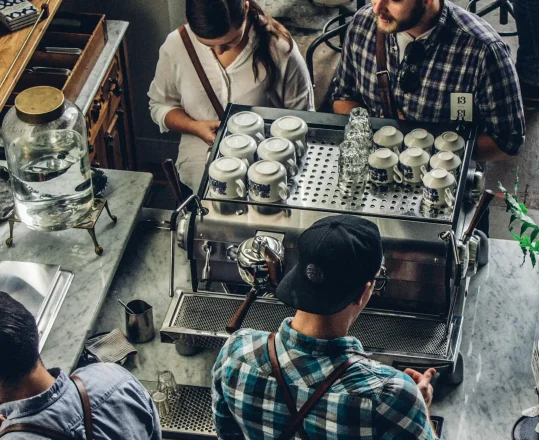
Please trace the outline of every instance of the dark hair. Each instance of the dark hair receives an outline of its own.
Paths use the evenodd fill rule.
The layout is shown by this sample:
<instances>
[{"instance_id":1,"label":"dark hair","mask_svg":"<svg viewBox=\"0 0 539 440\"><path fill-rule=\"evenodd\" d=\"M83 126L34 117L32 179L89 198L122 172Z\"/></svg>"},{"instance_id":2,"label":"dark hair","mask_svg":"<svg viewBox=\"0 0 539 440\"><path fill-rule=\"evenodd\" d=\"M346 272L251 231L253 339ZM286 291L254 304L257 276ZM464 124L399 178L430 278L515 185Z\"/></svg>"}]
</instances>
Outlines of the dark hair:
<instances>
[{"instance_id":1,"label":"dark hair","mask_svg":"<svg viewBox=\"0 0 539 440\"><path fill-rule=\"evenodd\" d=\"M187 20L193 32L201 38L208 39L220 38L231 30L240 28L244 22L246 13L245 0L186 0L186 14ZM288 30L274 19L261 8L255 0L247 0L249 4L248 16L251 24L258 37L258 44L253 55L253 71L255 80L259 80L259 63L265 68L269 80L268 88L273 87L277 77L277 66L271 52L272 38L279 39L285 39L289 45L288 53L293 50L293 40Z\"/></svg>"},{"instance_id":2,"label":"dark hair","mask_svg":"<svg viewBox=\"0 0 539 440\"><path fill-rule=\"evenodd\" d=\"M15 386L36 368L39 360L39 338L38 331L34 317L22 304L12 298L6 293L0 291L0 384L6 386Z\"/></svg>"}]
</instances>

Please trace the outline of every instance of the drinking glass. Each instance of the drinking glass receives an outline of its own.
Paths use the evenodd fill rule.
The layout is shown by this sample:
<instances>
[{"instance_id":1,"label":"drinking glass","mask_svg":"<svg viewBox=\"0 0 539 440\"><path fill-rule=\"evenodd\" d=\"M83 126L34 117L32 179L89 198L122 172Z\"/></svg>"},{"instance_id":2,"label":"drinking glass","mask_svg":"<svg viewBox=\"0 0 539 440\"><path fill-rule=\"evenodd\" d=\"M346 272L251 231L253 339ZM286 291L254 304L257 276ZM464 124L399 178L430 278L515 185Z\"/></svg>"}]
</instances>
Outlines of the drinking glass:
<instances>
[{"instance_id":1,"label":"drinking glass","mask_svg":"<svg viewBox=\"0 0 539 440\"><path fill-rule=\"evenodd\" d=\"M152 393L151 397L157 409L160 419L167 417L170 412L170 404L169 399L166 394L160 391L156 391Z\"/></svg>"},{"instance_id":2,"label":"drinking glass","mask_svg":"<svg viewBox=\"0 0 539 440\"><path fill-rule=\"evenodd\" d=\"M158 378L157 391L164 393L168 399L170 399L176 396L178 392L178 388L174 376L171 371L165 370L167 371L162 371L158 373Z\"/></svg>"},{"instance_id":3,"label":"drinking glass","mask_svg":"<svg viewBox=\"0 0 539 440\"><path fill-rule=\"evenodd\" d=\"M350 140L345 140L340 144L339 149L340 151L338 163L338 170L339 176L338 185L341 191L348 192L351 186L363 182L365 178L368 160L368 154L364 154L364 151L361 150L357 142Z\"/></svg>"}]
</instances>

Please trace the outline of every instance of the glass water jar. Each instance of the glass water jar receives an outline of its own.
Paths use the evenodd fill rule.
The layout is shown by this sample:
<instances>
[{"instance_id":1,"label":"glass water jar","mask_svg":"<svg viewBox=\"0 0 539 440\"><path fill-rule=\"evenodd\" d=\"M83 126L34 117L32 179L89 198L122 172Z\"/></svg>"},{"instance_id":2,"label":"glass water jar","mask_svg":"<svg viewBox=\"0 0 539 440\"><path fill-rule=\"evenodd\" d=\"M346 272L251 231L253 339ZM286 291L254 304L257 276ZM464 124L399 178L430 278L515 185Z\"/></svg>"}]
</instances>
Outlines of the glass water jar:
<instances>
[{"instance_id":1,"label":"glass water jar","mask_svg":"<svg viewBox=\"0 0 539 440\"><path fill-rule=\"evenodd\" d=\"M46 231L62 230L74 226L89 212L93 205L93 192L88 151L86 123L83 115L77 106L65 99L61 91L52 87L41 86L28 89L17 95L14 107L9 110L4 119L2 129L8 167L10 172L16 213L19 219L31 229Z\"/></svg>"}]
</instances>

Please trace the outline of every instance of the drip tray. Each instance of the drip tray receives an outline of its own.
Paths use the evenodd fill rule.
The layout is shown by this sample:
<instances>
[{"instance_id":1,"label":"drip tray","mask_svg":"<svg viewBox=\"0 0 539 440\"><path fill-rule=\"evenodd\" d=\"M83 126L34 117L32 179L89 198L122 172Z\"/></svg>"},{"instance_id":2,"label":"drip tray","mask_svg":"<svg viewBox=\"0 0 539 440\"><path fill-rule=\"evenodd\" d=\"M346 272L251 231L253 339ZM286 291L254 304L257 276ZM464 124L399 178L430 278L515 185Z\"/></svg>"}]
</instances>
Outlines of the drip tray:
<instances>
[{"instance_id":1,"label":"drip tray","mask_svg":"<svg viewBox=\"0 0 539 440\"><path fill-rule=\"evenodd\" d=\"M364 346L366 351L373 353L373 358L389 363L389 358L393 361L404 361L453 362L455 358L455 351L461 330L461 318L454 318L449 333L445 321L414 317L376 313L365 311L351 328L350 335L358 338ZM175 298L172 302L161 330L161 341L215 349L220 348L229 336L225 330L226 324L241 304L244 298L238 295L207 293L188 293L177 290ZM252 328L263 331L276 331L284 318L295 315L295 310L274 299L259 298L252 304L242 324L242 328ZM451 337L446 337L447 332Z\"/></svg>"},{"instance_id":2,"label":"drip tray","mask_svg":"<svg viewBox=\"0 0 539 440\"><path fill-rule=\"evenodd\" d=\"M192 440L197 439L217 439L217 436L213 421L213 417L211 403L211 388L183 385L177 385L177 394L170 401L170 412L164 417L159 417L164 438L183 438ZM157 382L141 381L141 383L150 393L157 388Z\"/></svg>"}]
</instances>

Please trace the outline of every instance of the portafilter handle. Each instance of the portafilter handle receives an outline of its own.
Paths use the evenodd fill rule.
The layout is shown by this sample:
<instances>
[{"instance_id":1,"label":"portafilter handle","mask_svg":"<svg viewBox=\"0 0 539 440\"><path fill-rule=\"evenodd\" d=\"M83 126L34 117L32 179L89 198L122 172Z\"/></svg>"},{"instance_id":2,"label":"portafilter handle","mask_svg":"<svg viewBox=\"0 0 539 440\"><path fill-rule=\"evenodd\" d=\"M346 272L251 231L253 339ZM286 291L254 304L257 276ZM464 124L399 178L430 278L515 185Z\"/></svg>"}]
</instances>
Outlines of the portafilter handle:
<instances>
[{"instance_id":1,"label":"portafilter handle","mask_svg":"<svg viewBox=\"0 0 539 440\"><path fill-rule=\"evenodd\" d=\"M250 307L258 295L258 292L263 289L252 287L242 304L237 310L225 327L227 333L231 334L238 330L241 326Z\"/></svg>"},{"instance_id":2,"label":"portafilter handle","mask_svg":"<svg viewBox=\"0 0 539 440\"><path fill-rule=\"evenodd\" d=\"M495 195L492 191L488 190L484 190L479 201L478 205L476 209L473 217L462 239L462 243L465 244L468 242L479 222L481 218L484 214Z\"/></svg>"}]
</instances>

